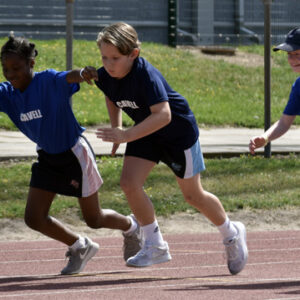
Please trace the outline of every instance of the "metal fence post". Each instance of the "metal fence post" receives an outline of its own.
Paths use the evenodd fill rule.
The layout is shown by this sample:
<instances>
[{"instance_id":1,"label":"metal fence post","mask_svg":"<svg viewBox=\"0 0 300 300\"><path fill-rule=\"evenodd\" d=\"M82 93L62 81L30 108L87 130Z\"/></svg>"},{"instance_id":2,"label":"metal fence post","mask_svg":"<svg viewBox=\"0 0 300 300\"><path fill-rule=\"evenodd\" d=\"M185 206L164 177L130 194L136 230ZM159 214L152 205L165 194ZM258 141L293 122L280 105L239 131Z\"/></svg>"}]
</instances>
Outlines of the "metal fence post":
<instances>
[{"instance_id":1,"label":"metal fence post","mask_svg":"<svg viewBox=\"0 0 300 300\"><path fill-rule=\"evenodd\" d=\"M269 129L271 125L271 52L271 4L272 0L263 0L264 4L264 100L265 106L264 104L265 112L265 131ZM270 143L264 147L264 157L269 158L271 157L271 145Z\"/></svg>"},{"instance_id":2,"label":"metal fence post","mask_svg":"<svg viewBox=\"0 0 300 300\"><path fill-rule=\"evenodd\" d=\"M177 0L168 0L168 45L172 47L176 47L177 43Z\"/></svg>"},{"instance_id":3,"label":"metal fence post","mask_svg":"<svg viewBox=\"0 0 300 300\"><path fill-rule=\"evenodd\" d=\"M73 6L74 0L66 0L66 66L67 70L71 70L73 66L73 43L72 45L73 39Z\"/></svg>"}]
</instances>

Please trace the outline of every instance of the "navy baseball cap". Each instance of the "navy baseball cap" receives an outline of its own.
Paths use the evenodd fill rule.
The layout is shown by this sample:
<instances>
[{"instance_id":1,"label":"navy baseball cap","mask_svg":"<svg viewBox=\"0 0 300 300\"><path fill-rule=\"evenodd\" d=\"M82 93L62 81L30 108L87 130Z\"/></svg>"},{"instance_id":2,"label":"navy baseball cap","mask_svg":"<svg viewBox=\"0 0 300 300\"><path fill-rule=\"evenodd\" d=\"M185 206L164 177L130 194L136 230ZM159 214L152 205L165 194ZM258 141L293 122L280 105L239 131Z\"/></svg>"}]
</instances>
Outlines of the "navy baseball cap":
<instances>
[{"instance_id":1,"label":"navy baseball cap","mask_svg":"<svg viewBox=\"0 0 300 300\"><path fill-rule=\"evenodd\" d=\"M300 49L300 28L294 28L294 29L290 31L287 35L285 42L273 48L273 51L276 51L281 50L289 52L291 51L295 51Z\"/></svg>"}]
</instances>

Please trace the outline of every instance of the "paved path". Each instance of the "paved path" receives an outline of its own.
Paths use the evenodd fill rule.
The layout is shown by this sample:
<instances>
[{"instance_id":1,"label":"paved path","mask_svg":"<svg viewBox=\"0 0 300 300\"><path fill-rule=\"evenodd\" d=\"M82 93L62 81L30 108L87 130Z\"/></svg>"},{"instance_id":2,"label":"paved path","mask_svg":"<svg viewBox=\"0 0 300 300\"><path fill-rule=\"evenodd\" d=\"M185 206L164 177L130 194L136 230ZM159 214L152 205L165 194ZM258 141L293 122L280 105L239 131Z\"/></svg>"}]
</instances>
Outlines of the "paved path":
<instances>
[{"instance_id":1,"label":"paved path","mask_svg":"<svg viewBox=\"0 0 300 300\"><path fill-rule=\"evenodd\" d=\"M203 152L206 156L219 154L230 155L248 153L248 147L249 139L253 136L262 133L263 129L231 128L216 128L212 129L200 129L200 139ZM0 159L19 157L31 157L36 156L35 148L35 144L33 143L20 132L16 131L0 131ZM273 142L271 148L273 153L296 152L300 152L300 128L293 128L279 139ZM104 142L96 138L95 129L88 128L85 133L85 135L88 139L97 155L106 155L110 153L111 147L111 143ZM122 144L118 150L118 154L122 154L125 148L125 144ZM264 152L261 148L259 152Z\"/></svg>"}]
</instances>

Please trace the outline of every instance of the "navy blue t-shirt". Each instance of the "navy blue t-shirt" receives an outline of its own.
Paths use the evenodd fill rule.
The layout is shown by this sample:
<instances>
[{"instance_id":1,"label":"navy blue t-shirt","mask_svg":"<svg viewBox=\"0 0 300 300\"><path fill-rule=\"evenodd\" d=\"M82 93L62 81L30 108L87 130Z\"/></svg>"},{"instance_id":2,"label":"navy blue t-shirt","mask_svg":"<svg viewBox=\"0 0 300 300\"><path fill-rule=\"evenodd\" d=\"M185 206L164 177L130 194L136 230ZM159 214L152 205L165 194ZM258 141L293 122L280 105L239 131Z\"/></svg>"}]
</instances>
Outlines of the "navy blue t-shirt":
<instances>
[{"instance_id":1,"label":"navy blue t-shirt","mask_svg":"<svg viewBox=\"0 0 300 300\"><path fill-rule=\"evenodd\" d=\"M70 97L81 88L78 84L68 84L66 78L68 71L60 72L51 69L40 72L36 72L31 82L24 92L14 88L9 82L0 83L0 111L5 112L10 118L19 130L46 152L52 154L60 153L66 151L76 144L79 137L84 130L78 123L73 113L70 103Z\"/></svg>"},{"instance_id":2,"label":"navy blue t-shirt","mask_svg":"<svg viewBox=\"0 0 300 300\"><path fill-rule=\"evenodd\" d=\"M287 104L285 108L283 113L289 115L300 115L300 76L294 83L291 90L288 103Z\"/></svg>"},{"instance_id":3,"label":"navy blue t-shirt","mask_svg":"<svg viewBox=\"0 0 300 300\"><path fill-rule=\"evenodd\" d=\"M99 80L95 83L103 92L116 106L120 108L137 124L141 122L151 114L150 107L161 102L168 101L171 109L172 117L171 122L167 125L151 135L160 143L181 149L186 149L192 146L196 141L199 136L198 127L194 115L191 110L186 99L171 88L160 72L142 57L138 57L135 61L131 70L123 79L117 79L110 76L102 66L98 71Z\"/></svg>"}]
</instances>

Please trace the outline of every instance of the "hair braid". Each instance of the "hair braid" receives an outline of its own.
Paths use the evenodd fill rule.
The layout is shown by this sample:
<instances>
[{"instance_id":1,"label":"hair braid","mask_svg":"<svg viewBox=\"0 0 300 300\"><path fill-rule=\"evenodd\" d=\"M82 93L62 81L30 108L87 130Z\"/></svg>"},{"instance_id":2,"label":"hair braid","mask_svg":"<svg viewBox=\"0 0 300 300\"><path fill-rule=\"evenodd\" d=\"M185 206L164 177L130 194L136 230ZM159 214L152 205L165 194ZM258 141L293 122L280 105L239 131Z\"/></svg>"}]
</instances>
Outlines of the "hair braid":
<instances>
[{"instance_id":1,"label":"hair braid","mask_svg":"<svg viewBox=\"0 0 300 300\"><path fill-rule=\"evenodd\" d=\"M27 39L19 37L9 36L9 40L2 46L1 51L1 60L4 54L6 54L13 53L19 56L28 60L34 58L38 55L38 51L35 48L35 44L28 41Z\"/></svg>"}]
</instances>

